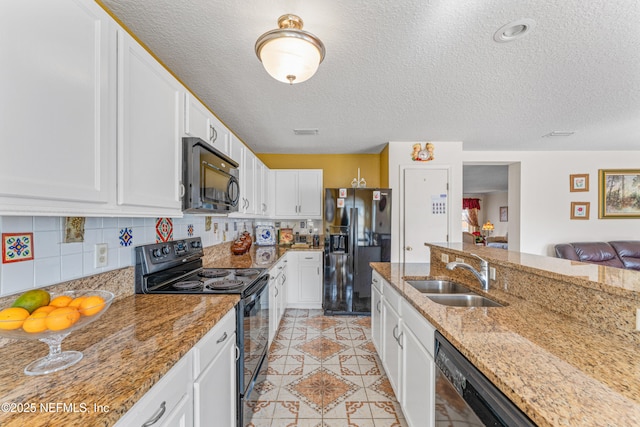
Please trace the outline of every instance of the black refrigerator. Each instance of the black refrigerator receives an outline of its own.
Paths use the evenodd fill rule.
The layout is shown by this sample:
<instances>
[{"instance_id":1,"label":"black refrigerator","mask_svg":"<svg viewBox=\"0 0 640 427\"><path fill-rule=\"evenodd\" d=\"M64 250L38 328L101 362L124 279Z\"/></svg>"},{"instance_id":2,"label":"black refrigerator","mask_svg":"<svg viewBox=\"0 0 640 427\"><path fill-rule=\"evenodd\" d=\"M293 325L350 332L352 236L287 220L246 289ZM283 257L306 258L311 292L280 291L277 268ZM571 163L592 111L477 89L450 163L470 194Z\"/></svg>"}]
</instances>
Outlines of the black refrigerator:
<instances>
[{"instance_id":1,"label":"black refrigerator","mask_svg":"<svg viewBox=\"0 0 640 427\"><path fill-rule=\"evenodd\" d=\"M371 271L370 262L389 262L391 249L391 189L350 188L327 188L325 192L324 209L324 256L325 256L323 309L326 315L345 314L371 314Z\"/></svg>"}]
</instances>

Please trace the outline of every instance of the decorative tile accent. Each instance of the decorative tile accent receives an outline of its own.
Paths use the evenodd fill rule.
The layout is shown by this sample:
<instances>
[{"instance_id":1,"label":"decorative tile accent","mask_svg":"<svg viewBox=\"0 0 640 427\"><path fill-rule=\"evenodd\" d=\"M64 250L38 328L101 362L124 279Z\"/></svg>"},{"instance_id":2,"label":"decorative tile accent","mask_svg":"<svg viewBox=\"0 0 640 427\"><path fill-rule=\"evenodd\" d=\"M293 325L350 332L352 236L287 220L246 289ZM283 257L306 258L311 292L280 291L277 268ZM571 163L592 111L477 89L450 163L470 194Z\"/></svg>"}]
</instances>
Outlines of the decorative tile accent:
<instances>
[{"instance_id":1,"label":"decorative tile accent","mask_svg":"<svg viewBox=\"0 0 640 427\"><path fill-rule=\"evenodd\" d=\"M212 219L212 217L211 216L207 216L206 218L205 216L205 231L211 231Z\"/></svg>"},{"instance_id":2,"label":"decorative tile accent","mask_svg":"<svg viewBox=\"0 0 640 427\"><path fill-rule=\"evenodd\" d=\"M193 237L194 233L194 228L193 224L189 224L187 228L187 233L189 237Z\"/></svg>"},{"instance_id":3,"label":"decorative tile accent","mask_svg":"<svg viewBox=\"0 0 640 427\"><path fill-rule=\"evenodd\" d=\"M310 318L302 322L301 323L309 327L323 331L334 327L339 324L339 322L329 317L316 317Z\"/></svg>"},{"instance_id":4,"label":"decorative tile accent","mask_svg":"<svg viewBox=\"0 0 640 427\"><path fill-rule=\"evenodd\" d=\"M68 243L83 242L84 240L85 222L86 218L82 217L65 217L65 226L64 243Z\"/></svg>"},{"instance_id":5,"label":"decorative tile accent","mask_svg":"<svg viewBox=\"0 0 640 427\"><path fill-rule=\"evenodd\" d=\"M366 351L372 354L377 354L377 352L374 345L372 341L367 341L356 347L358 348Z\"/></svg>"},{"instance_id":6,"label":"decorative tile accent","mask_svg":"<svg viewBox=\"0 0 640 427\"><path fill-rule=\"evenodd\" d=\"M171 218L157 218L156 223L156 243L167 242L173 240L173 224Z\"/></svg>"},{"instance_id":7,"label":"decorative tile accent","mask_svg":"<svg viewBox=\"0 0 640 427\"><path fill-rule=\"evenodd\" d=\"M332 409L341 402L342 402L361 388L355 384L321 367L315 370L286 386L287 390L306 403L318 413L323 414Z\"/></svg>"},{"instance_id":8,"label":"decorative tile accent","mask_svg":"<svg viewBox=\"0 0 640 427\"><path fill-rule=\"evenodd\" d=\"M392 387L386 375L380 377L377 381L372 384L369 388L386 397L391 400L395 400L395 395L393 391Z\"/></svg>"},{"instance_id":9,"label":"decorative tile accent","mask_svg":"<svg viewBox=\"0 0 640 427\"><path fill-rule=\"evenodd\" d=\"M296 345L295 348L303 353L304 353L321 362L325 361L331 357L343 351L347 348L345 345L329 339L323 336L320 336L307 342Z\"/></svg>"},{"instance_id":10,"label":"decorative tile accent","mask_svg":"<svg viewBox=\"0 0 640 427\"><path fill-rule=\"evenodd\" d=\"M350 323L364 328L371 328L371 317L367 316L365 317L361 317Z\"/></svg>"},{"instance_id":11,"label":"decorative tile accent","mask_svg":"<svg viewBox=\"0 0 640 427\"><path fill-rule=\"evenodd\" d=\"M132 245L133 241L132 229L130 228L125 228L127 227L120 229L119 234L119 241L120 245L124 247L128 247Z\"/></svg>"},{"instance_id":12,"label":"decorative tile accent","mask_svg":"<svg viewBox=\"0 0 640 427\"><path fill-rule=\"evenodd\" d=\"M33 233L2 233L2 251L3 249L2 260L3 263L8 263L32 260L34 259L33 240Z\"/></svg>"}]
</instances>

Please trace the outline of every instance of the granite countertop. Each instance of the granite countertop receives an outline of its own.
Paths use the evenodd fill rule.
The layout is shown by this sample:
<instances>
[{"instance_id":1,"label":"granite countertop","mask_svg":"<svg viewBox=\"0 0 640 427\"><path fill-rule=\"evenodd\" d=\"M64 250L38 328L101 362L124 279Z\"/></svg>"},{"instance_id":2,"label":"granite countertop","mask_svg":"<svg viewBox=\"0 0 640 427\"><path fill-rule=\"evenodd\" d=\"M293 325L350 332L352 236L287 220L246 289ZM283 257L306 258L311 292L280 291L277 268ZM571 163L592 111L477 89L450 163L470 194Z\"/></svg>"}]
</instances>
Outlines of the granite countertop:
<instances>
[{"instance_id":1,"label":"granite countertop","mask_svg":"<svg viewBox=\"0 0 640 427\"><path fill-rule=\"evenodd\" d=\"M324 246L301 248L293 248L290 246L260 246L253 244L248 252L242 255L232 255L230 251L230 244L225 245L219 245L219 248L215 248L211 250L205 251L204 263L204 267L227 268L270 268L289 251L297 252L302 251L324 251Z\"/></svg>"},{"instance_id":2,"label":"granite countertop","mask_svg":"<svg viewBox=\"0 0 640 427\"><path fill-rule=\"evenodd\" d=\"M55 425L112 426L124 414L239 301L238 295L125 295L118 298L99 319L82 329L72 332L62 343L62 350L75 350L83 352L84 358L75 365L58 372L42 376L28 376L23 373L24 366L48 353L47 346L39 341L17 341L0 346L0 403L14 404L1 406L0 426L51 426Z\"/></svg>"},{"instance_id":3,"label":"granite countertop","mask_svg":"<svg viewBox=\"0 0 640 427\"><path fill-rule=\"evenodd\" d=\"M464 355L539 426L628 426L640 424L640 350L636 342L591 326L574 318L551 311L540 305L512 295L499 289L492 289L484 294L508 306L495 308L469 308L449 307L435 303L406 283L404 278L424 277L434 273L429 264L407 265L388 263L371 263L372 268L377 271L396 289ZM517 256L497 248L496 257L505 256L512 262ZM532 263L528 256L521 254L520 258ZM471 286L480 294L479 286Z\"/></svg>"}]
</instances>

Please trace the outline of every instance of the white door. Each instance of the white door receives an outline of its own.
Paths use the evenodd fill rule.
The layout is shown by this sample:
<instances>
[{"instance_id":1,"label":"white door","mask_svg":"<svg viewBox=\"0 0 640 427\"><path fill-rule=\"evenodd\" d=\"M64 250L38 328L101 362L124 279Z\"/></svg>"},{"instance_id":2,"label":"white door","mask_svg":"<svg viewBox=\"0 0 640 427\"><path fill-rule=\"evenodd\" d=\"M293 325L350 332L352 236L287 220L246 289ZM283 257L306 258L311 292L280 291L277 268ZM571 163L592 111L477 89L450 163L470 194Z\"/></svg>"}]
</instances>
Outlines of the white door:
<instances>
[{"instance_id":1,"label":"white door","mask_svg":"<svg viewBox=\"0 0 640 427\"><path fill-rule=\"evenodd\" d=\"M298 215L298 175L297 171L289 170L275 170L275 187L276 195L275 216L283 216L287 215L294 217Z\"/></svg>"},{"instance_id":2,"label":"white door","mask_svg":"<svg viewBox=\"0 0 640 427\"><path fill-rule=\"evenodd\" d=\"M403 191L403 215L404 221L403 232L404 240L403 248L405 262L429 262L429 250L424 246L425 242L443 243L448 241L450 201L448 195L448 169L413 168L404 170Z\"/></svg>"},{"instance_id":3,"label":"white door","mask_svg":"<svg viewBox=\"0 0 640 427\"><path fill-rule=\"evenodd\" d=\"M322 213L322 172L315 170L300 170L298 173L298 214L305 217L321 217Z\"/></svg>"}]
</instances>

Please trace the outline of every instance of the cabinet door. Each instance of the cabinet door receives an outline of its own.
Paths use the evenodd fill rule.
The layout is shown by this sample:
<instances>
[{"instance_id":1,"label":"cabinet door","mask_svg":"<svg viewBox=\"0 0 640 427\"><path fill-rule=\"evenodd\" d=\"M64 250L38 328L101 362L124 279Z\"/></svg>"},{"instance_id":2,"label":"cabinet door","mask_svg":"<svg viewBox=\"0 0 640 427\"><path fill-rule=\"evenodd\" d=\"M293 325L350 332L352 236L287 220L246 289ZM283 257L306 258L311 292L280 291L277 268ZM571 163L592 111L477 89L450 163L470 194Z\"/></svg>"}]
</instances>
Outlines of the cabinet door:
<instances>
[{"instance_id":1,"label":"cabinet door","mask_svg":"<svg viewBox=\"0 0 640 427\"><path fill-rule=\"evenodd\" d=\"M400 377L401 349L398 339L400 336L401 331L400 316L387 300L383 298L383 337L382 339L384 343L382 355L383 365L388 376L390 382L398 400L401 401Z\"/></svg>"},{"instance_id":2,"label":"cabinet door","mask_svg":"<svg viewBox=\"0 0 640 427\"><path fill-rule=\"evenodd\" d=\"M270 346L275 336L277 329L279 321L278 317L279 313L279 308L277 300L279 292L279 288L277 280L277 273L274 271L270 271L269 292L269 325L268 342L269 346Z\"/></svg>"},{"instance_id":3,"label":"cabinet door","mask_svg":"<svg viewBox=\"0 0 640 427\"><path fill-rule=\"evenodd\" d=\"M193 419L194 415L192 397L189 395L184 395L174 410L167 414L166 419L159 427L189 427L193 425Z\"/></svg>"},{"instance_id":4,"label":"cabinet door","mask_svg":"<svg viewBox=\"0 0 640 427\"><path fill-rule=\"evenodd\" d=\"M256 159L255 154L248 149L245 149L244 162L245 169L243 177L244 181L244 197L246 200L246 206L243 212L245 213L252 214L258 213L256 198Z\"/></svg>"},{"instance_id":5,"label":"cabinet door","mask_svg":"<svg viewBox=\"0 0 640 427\"><path fill-rule=\"evenodd\" d=\"M431 355L424 347L411 329L403 326L402 375L401 405L409 426L416 426L433 427L435 423L435 364Z\"/></svg>"},{"instance_id":6,"label":"cabinet door","mask_svg":"<svg viewBox=\"0 0 640 427\"><path fill-rule=\"evenodd\" d=\"M0 129L0 157L3 161L0 170L0 214L19 210L29 205L28 211L62 212L60 207L75 202L75 213L83 211L78 202L86 203L87 210L104 210L104 203L115 201L115 30L108 15L93 2L68 0L54 1L4 3L0 19L3 35L0 44L3 59L0 65L0 108L2 115Z\"/></svg>"},{"instance_id":7,"label":"cabinet door","mask_svg":"<svg viewBox=\"0 0 640 427\"><path fill-rule=\"evenodd\" d=\"M184 131L187 136L196 137L209 141L210 132L209 121L210 113L206 107L195 97L186 91L185 95L184 118Z\"/></svg>"},{"instance_id":8,"label":"cabinet door","mask_svg":"<svg viewBox=\"0 0 640 427\"><path fill-rule=\"evenodd\" d=\"M298 173L298 215L310 218L313 217L322 217L322 171L314 170L300 170Z\"/></svg>"},{"instance_id":9,"label":"cabinet door","mask_svg":"<svg viewBox=\"0 0 640 427\"><path fill-rule=\"evenodd\" d=\"M275 191L276 195L275 216L285 216L296 217L298 214L298 172L294 170L275 170Z\"/></svg>"},{"instance_id":10,"label":"cabinet door","mask_svg":"<svg viewBox=\"0 0 640 427\"><path fill-rule=\"evenodd\" d=\"M226 426L234 426L236 421L236 383L235 376L236 372L235 355L235 333L227 341L223 349L204 370L194 383L194 426L199 427L211 426L212 420L215 420L215 425Z\"/></svg>"},{"instance_id":11,"label":"cabinet door","mask_svg":"<svg viewBox=\"0 0 640 427\"><path fill-rule=\"evenodd\" d=\"M298 279L298 302L303 305L308 306L305 308L321 308L322 302L322 252L302 252L297 255L299 255L299 263L298 268L299 272Z\"/></svg>"},{"instance_id":12,"label":"cabinet door","mask_svg":"<svg viewBox=\"0 0 640 427\"><path fill-rule=\"evenodd\" d=\"M208 117L209 121L208 125L209 127L207 140L212 144L214 148L223 153L229 155L230 153L230 132L215 115L209 113Z\"/></svg>"},{"instance_id":13,"label":"cabinet door","mask_svg":"<svg viewBox=\"0 0 640 427\"><path fill-rule=\"evenodd\" d=\"M376 349L382 360L383 352L381 351L384 345L382 341L382 326L383 328L382 319L382 293L374 286L372 286L372 296L371 319L372 341Z\"/></svg>"},{"instance_id":14,"label":"cabinet door","mask_svg":"<svg viewBox=\"0 0 640 427\"><path fill-rule=\"evenodd\" d=\"M118 37L118 204L174 210L162 214L173 213L181 215L181 206L179 194L180 172L180 152L179 121L181 85L154 58L131 37L123 31L119 29ZM153 209L154 213L159 214L158 209Z\"/></svg>"}]
</instances>

